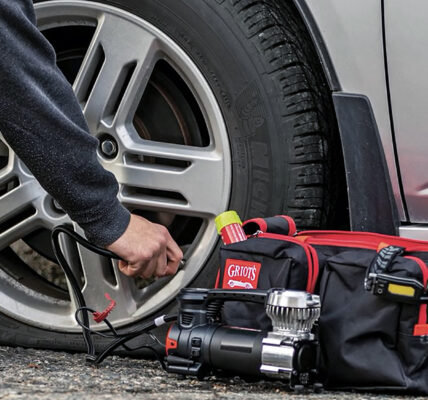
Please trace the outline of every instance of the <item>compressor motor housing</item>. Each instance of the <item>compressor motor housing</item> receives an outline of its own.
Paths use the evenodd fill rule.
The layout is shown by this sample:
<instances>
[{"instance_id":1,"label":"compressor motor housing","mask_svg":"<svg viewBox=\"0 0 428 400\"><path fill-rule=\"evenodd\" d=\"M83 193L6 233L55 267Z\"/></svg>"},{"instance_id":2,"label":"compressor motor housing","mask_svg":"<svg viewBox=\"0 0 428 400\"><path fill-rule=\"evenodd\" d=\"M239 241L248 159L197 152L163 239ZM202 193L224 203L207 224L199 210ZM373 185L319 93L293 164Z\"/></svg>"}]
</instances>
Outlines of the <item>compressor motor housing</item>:
<instances>
[{"instance_id":1,"label":"compressor motor housing","mask_svg":"<svg viewBox=\"0 0 428 400\"><path fill-rule=\"evenodd\" d=\"M168 372L196 376L201 379L219 371L250 378L267 378L280 379L288 382L291 388L317 387L321 386L316 382L319 345L312 328L320 313L319 297L305 292L281 289L257 290L201 289L183 289L178 296L179 308L178 323L171 326L167 335L165 364ZM221 321L221 309L225 301L239 301L260 303L265 305L266 312L272 322L272 330L268 332L258 330L226 326Z\"/></svg>"}]
</instances>

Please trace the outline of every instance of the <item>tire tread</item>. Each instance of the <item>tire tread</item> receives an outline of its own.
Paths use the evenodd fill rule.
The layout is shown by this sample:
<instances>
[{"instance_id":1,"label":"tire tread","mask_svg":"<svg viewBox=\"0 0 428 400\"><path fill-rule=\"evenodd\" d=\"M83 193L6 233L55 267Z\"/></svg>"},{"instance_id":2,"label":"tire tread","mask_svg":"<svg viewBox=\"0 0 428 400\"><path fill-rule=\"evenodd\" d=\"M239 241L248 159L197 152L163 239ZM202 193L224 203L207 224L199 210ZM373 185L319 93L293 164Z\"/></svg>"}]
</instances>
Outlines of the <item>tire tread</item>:
<instances>
[{"instance_id":1,"label":"tire tread","mask_svg":"<svg viewBox=\"0 0 428 400\"><path fill-rule=\"evenodd\" d=\"M283 211L295 218L299 228L316 228L327 226L332 219L340 184L335 183L331 171L341 167L341 156L339 148L337 128L332 103L319 61L305 28L296 11L289 2L270 0L231 0L231 4L234 8L242 30L258 51L269 78L281 89L282 97L279 103L280 113L283 123L283 134L289 147L288 156L289 181L284 194Z\"/></svg>"}]
</instances>

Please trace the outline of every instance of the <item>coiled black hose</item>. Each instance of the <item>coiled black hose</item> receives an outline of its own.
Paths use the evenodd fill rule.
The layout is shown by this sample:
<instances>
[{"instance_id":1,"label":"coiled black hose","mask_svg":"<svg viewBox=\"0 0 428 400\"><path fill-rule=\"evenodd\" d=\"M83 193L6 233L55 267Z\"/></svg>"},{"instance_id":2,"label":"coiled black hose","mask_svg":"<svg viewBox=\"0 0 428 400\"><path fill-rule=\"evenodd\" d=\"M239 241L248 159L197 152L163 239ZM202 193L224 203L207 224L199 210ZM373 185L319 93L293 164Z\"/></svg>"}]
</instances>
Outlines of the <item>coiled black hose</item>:
<instances>
[{"instance_id":1,"label":"coiled black hose","mask_svg":"<svg viewBox=\"0 0 428 400\"><path fill-rule=\"evenodd\" d=\"M96 311L87 306L78 282L63 253L60 243L60 235L65 234L87 249L102 256L118 260L123 259L114 253L99 247L91 243L71 229L66 225L59 225L53 229L51 237L53 249L56 258L65 275L69 282L78 306L75 315L77 323L82 327L82 331L85 343L87 347L87 361L92 363L99 364L110 354L116 349L121 346L130 351L145 348L152 350L160 362L163 367L164 365L162 359L154 348L148 345L132 348L125 346L127 342L142 334L147 334L156 327L169 322L177 321L177 315L166 315L146 323L141 327L135 330L122 334L118 333L111 323L106 319L103 321L107 326L111 334L104 333L92 330L90 327L89 317L88 312L93 313ZM92 334L114 339L97 357L93 341Z\"/></svg>"}]
</instances>

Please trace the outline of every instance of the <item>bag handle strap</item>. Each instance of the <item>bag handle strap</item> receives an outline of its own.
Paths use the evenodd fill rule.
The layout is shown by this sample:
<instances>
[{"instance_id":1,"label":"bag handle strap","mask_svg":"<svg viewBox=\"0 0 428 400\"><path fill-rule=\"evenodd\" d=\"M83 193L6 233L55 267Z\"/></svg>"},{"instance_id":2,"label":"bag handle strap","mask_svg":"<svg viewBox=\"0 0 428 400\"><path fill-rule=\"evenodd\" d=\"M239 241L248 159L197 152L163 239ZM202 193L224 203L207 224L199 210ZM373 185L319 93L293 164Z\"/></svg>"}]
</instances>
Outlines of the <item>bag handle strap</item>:
<instances>
[{"instance_id":1,"label":"bag handle strap","mask_svg":"<svg viewBox=\"0 0 428 400\"><path fill-rule=\"evenodd\" d=\"M261 218L256 218L250 219L244 222L242 226L246 235L252 235L258 232L269 233L281 234L291 236L295 235L296 231L296 225L293 219L286 215L278 215L273 217Z\"/></svg>"},{"instance_id":2,"label":"bag handle strap","mask_svg":"<svg viewBox=\"0 0 428 400\"><path fill-rule=\"evenodd\" d=\"M378 251L371 264L369 268L370 272L377 273L382 273L389 272L392 264L395 258L403 254L406 248L398 246L388 245L381 243L379 247Z\"/></svg>"}]
</instances>

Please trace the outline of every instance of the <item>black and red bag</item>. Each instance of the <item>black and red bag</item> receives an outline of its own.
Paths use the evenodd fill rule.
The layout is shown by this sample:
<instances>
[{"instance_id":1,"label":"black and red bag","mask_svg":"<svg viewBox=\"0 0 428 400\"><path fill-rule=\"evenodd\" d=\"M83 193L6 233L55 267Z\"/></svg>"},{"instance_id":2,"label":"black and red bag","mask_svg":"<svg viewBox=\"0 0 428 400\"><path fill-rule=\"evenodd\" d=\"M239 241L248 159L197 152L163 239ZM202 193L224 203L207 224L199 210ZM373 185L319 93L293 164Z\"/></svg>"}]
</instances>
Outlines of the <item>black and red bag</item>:
<instances>
[{"instance_id":1,"label":"black and red bag","mask_svg":"<svg viewBox=\"0 0 428 400\"><path fill-rule=\"evenodd\" d=\"M382 391L389 390L428 394L428 323L427 318L428 242L418 241L373 233L330 231L309 231L296 234L290 219L282 216L262 220L258 219L247 221L243 226L249 236L247 241L221 247L221 267L218 274L217 287L267 288L278 287L314 292L321 295L321 316L319 322L319 335L321 347L321 371L326 388ZM269 329L269 321L260 307L231 302L226 304L223 313L223 319L227 324L263 329Z\"/></svg>"}]
</instances>

